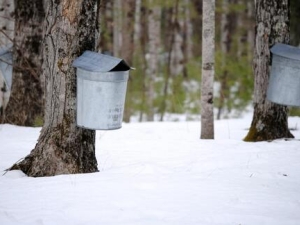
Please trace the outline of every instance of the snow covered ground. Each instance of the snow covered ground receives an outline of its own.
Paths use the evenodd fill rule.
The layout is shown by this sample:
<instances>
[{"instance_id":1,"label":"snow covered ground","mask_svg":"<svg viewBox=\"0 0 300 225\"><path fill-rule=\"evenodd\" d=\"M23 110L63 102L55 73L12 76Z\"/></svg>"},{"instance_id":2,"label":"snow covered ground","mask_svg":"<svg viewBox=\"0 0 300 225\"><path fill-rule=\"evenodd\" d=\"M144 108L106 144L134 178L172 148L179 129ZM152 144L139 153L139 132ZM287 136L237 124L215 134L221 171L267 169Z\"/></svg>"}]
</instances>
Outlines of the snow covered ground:
<instances>
[{"instance_id":1,"label":"snow covered ground","mask_svg":"<svg viewBox=\"0 0 300 225\"><path fill-rule=\"evenodd\" d=\"M221 120L215 122L215 140L200 140L200 122L129 123L123 125L122 129L114 131L97 131L96 151L100 172L92 174L64 175L45 178L28 178L19 171L12 171L0 177L0 225L7 225L136 225L300 225L300 141L296 140L291 141L277 140L272 142L246 143L242 141L251 122L251 116L240 119ZM34 146L38 137L40 128L27 128L8 125L0 125L0 171L4 170L29 153ZM289 127L296 128L300 123L300 117L289 118ZM296 139L300 139L300 130L293 131Z\"/></svg>"}]
</instances>

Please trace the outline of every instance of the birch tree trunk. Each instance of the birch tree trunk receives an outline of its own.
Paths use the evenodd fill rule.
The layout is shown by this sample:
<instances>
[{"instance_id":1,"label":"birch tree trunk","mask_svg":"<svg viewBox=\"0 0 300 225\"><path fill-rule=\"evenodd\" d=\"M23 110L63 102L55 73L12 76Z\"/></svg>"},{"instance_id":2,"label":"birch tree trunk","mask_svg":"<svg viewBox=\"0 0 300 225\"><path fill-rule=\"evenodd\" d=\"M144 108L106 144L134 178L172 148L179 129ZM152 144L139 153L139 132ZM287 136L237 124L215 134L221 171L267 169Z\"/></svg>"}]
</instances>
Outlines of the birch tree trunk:
<instances>
[{"instance_id":1,"label":"birch tree trunk","mask_svg":"<svg viewBox=\"0 0 300 225\"><path fill-rule=\"evenodd\" d=\"M24 126L34 126L37 121L42 121L43 117L43 93L44 91L42 85L42 46L41 42L43 38L43 32L44 10L42 1L28 0L15 0L15 32L13 56L13 76L11 94L5 113L4 122Z\"/></svg>"},{"instance_id":2,"label":"birch tree trunk","mask_svg":"<svg viewBox=\"0 0 300 225\"><path fill-rule=\"evenodd\" d=\"M20 169L29 176L37 177L40 176L51 176L61 174L88 173L97 171L97 163L95 155L95 131L76 127L76 78L75 69L71 65L74 59L80 55L86 50L91 50L95 49L95 37L97 25L96 14L97 0L64 0L60 1L50 0L44 0L46 21L44 26L45 31L43 71L46 81L46 90L45 121L37 145L25 159L19 163L14 165L11 169Z\"/></svg>"},{"instance_id":3,"label":"birch tree trunk","mask_svg":"<svg viewBox=\"0 0 300 225\"><path fill-rule=\"evenodd\" d=\"M14 1L10 0L0 0L0 9L1 7L0 14L0 47L3 46L5 46L13 43L14 33Z\"/></svg>"},{"instance_id":4,"label":"birch tree trunk","mask_svg":"<svg viewBox=\"0 0 300 225\"><path fill-rule=\"evenodd\" d=\"M148 44L148 56L146 57L147 61L146 77L147 95L147 108L148 106L147 115L147 121L154 121L154 112L155 84L155 78L158 72L158 68L159 62L158 58L160 45L160 18L161 10L160 6L156 5L153 0L149 0L149 4L148 27L148 35L149 39Z\"/></svg>"},{"instance_id":5,"label":"birch tree trunk","mask_svg":"<svg viewBox=\"0 0 300 225\"><path fill-rule=\"evenodd\" d=\"M214 57L215 41L215 0L203 0L203 19L202 42L202 69L201 92L201 139L214 139L214 124L213 101L213 93L214 71L214 65L215 61Z\"/></svg>"},{"instance_id":6,"label":"birch tree trunk","mask_svg":"<svg viewBox=\"0 0 300 225\"><path fill-rule=\"evenodd\" d=\"M269 102L266 98L266 93L269 79L270 69L270 48L276 43L289 43L289 0L255 0L256 31L254 54L254 73L255 77L254 96L254 113L250 129L244 140L247 141L262 141L271 140L279 138L289 138L293 137L288 128L287 111L287 107L279 105Z\"/></svg>"},{"instance_id":7,"label":"birch tree trunk","mask_svg":"<svg viewBox=\"0 0 300 225\"><path fill-rule=\"evenodd\" d=\"M13 44L14 34L14 1L8 0L0 0L0 8L3 10L0 10L0 49L6 48L8 46ZM0 121L3 121L5 115L4 114L10 95L10 91L7 85L4 80L1 70L0 71Z\"/></svg>"}]
</instances>

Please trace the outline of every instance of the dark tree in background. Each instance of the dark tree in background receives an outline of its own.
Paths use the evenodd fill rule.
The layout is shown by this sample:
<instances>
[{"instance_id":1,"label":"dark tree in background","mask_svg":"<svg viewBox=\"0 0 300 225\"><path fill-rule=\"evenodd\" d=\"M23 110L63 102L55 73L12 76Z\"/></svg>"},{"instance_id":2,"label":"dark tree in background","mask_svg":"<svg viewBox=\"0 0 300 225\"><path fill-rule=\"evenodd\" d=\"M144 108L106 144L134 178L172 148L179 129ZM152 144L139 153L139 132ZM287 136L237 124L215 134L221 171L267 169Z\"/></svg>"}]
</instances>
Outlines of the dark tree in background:
<instances>
[{"instance_id":1,"label":"dark tree in background","mask_svg":"<svg viewBox=\"0 0 300 225\"><path fill-rule=\"evenodd\" d=\"M298 46L300 45L300 8L300 1L298 0L290 0L290 10L291 18L290 22L291 26L291 45Z\"/></svg>"},{"instance_id":2,"label":"dark tree in background","mask_svg":"<svg viewBox=\"0 0 300 225\"><path fill-rule=\"evenodd\" d=\"M45 16L43 5L43 1L27 0L15 0L15 28L13 58L13 80L10 98L6 109L5 110L5 118L1 119L6 123L25 126L33 126L37 123L41 124L43 117L43 95L42 60L43 23Z\"/></svg>"}]
</instances>

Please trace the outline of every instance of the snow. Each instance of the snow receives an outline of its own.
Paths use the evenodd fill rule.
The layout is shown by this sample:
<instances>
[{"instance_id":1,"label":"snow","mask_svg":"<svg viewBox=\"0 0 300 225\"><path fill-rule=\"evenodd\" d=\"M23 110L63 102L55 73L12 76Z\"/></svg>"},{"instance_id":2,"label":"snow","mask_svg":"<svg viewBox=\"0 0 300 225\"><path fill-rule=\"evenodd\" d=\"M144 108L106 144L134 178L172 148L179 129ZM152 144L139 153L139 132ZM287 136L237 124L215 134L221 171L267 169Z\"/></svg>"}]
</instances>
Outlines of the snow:
<instances>
[{"instance_id":1,"label":"snow","mask_svg":"<svg viewBox=\"0 0 300 225\"><path fill-rule=\"evenodd\" d=\"M296 139L291 141L277 140L271 142L247 143L242 141L251 122L251 115L240 119L232 119L215 121L215 140L200 140L200 121L193 121L138 123L123 124L123 128L115 131L97 131L96 151L100 172L91 174L64 175L40 178L29 178L19 171L11 171L0 177L0 225L83 225L90 224L113 225L117 224L128 225L258 225L300 225L300 155L299 146L300 130L292 130ZM0 172L4 170L28 154L35 145L41 128L26 128L6 124L0 126ZM289 126L295 129L300 121L300 117L290 117Z\"/></svg>"}]
</instances>

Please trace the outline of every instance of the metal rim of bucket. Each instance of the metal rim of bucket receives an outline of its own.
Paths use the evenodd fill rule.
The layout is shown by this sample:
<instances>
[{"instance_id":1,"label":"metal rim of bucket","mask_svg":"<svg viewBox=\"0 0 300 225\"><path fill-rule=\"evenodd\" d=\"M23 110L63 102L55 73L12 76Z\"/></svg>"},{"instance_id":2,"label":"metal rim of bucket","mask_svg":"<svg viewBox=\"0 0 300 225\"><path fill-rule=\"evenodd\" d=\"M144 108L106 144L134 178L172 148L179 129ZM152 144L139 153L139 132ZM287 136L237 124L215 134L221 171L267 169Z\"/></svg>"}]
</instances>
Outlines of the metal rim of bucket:
<instances>
[{"instance_id":1,"label":"metal rim of bucket","mask_svg":"<svg viewBox=\"0 0 300 225\"><path fill-rule=\"evenodd\" d=\"M122 71L104 72L100 72L88 71L83 69L77 68L77 78L87 80L105 82L127 82L129 77L129 71Z\"/></svg>"}]
</instances>

